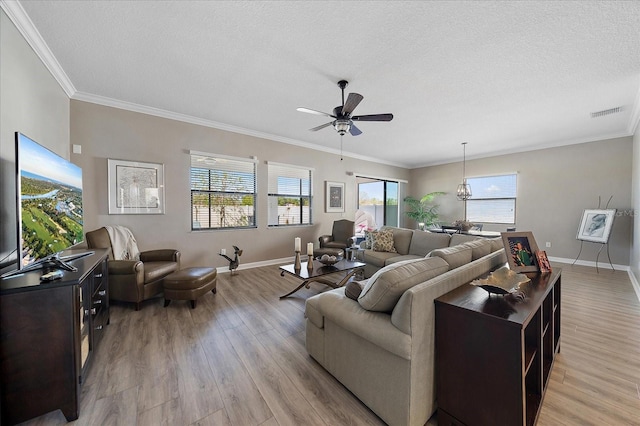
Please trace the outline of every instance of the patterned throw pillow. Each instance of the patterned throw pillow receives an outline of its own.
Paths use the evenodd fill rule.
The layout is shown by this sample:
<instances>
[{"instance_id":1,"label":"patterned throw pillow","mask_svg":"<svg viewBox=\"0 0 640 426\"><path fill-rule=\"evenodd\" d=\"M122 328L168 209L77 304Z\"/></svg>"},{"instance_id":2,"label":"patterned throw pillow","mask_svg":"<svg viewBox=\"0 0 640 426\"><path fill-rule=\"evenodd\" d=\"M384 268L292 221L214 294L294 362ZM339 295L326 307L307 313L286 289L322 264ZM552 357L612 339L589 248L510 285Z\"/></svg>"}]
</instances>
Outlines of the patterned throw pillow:
<instances>
[{"instance_id":1,"label":"patterned throw pillow","mask_svg":"<svg viewBox=\"0 0 640 426\"><path fill-rule=\"evenodd\" d=\"M373 231L365 230L365 244L364 248L367 249L371 249L372 247L372 232L375 232Z\"/></svg>"},{"instance_id":2,"label":"patterned throw pillow","mask_svg":"<svg viewBox=\"0 0 640 426\"><path fill-rule=\"evenodd\" d=\"M379 231L372 231L372 251L396 253L397 252L394 245L393 234L390 230L383 230Z\"/></svg>"}]
</instances>

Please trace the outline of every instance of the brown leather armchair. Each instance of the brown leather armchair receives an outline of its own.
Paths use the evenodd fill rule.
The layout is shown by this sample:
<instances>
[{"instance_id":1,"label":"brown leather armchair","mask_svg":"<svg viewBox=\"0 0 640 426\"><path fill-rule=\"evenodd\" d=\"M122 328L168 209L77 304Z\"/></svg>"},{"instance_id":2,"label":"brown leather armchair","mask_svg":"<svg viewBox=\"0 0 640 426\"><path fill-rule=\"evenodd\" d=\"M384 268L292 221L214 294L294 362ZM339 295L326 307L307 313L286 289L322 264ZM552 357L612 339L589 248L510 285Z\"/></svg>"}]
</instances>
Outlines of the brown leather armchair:
<instances>
[{"instance_id":1,"label":"brown leather armchair","mask_svg":"<svg viewBox=\"0 0 640 426\"><path fill-rule=\"evenodd\" d=\"M351 246L352 240L354 236L354 221L344 219L334 221L331 235L323 235L319 237L320 248L333 248L344 249Z\"/></svg>"},{"instance_id":2,"label":"brown leather armchair","mask_svg":"<svg viewBox=\"0 0 640 426\"><path fill-rule=\"evenodd\" d=\"M109 283L109 295L111 300L135 303L135 310L140 310L140 302L155 296L163 291L163 278L171 273L179 270L180 264L180 252L172 249L163 249L140 252L140 260L114 260L111 242L108 231L104 227L86 233L86 241L89 249L96 248L107 248L111 250L108 263Z\"/></svg>"}]
</instances>

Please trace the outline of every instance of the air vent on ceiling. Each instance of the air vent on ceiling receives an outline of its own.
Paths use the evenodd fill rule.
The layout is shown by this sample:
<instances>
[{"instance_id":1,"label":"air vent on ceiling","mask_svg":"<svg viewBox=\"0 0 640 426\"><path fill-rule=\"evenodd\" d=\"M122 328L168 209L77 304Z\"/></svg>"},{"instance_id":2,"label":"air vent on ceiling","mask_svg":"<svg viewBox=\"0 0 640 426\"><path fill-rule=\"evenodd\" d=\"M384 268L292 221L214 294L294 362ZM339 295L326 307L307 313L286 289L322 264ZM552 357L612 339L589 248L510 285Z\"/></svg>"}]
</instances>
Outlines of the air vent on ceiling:
<instances>
[{"instance_id":1,"label":"air vent on ceiling","mask_svg":"<svg viewBox=\"0 0 640 426\"><path fill-rule=\"evenodd\" d=\"M622 107L614 107L616 108L612 108L596 112L592 112L591 114L591 118L595 118L604 116L621 112L622 111Z\"/></svg>"}]
</instances>

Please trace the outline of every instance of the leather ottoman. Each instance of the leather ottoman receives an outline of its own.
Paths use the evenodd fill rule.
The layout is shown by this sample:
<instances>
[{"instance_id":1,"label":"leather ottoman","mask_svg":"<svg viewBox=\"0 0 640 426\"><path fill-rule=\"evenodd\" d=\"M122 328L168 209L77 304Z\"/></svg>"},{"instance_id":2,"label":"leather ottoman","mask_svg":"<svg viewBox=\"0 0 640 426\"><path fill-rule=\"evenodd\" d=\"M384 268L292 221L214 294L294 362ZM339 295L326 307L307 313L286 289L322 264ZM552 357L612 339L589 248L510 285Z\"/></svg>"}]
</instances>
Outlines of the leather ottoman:
<instances>
[{"instance_id":1,"label":"leather ottoman","mask_svg":"<svg viewBox=\"0 0 640 426\"><path fill-rule=\"evenodd\" d=\"M190 300L192 309L196 307L197 298L210 291L215 294L217 281L217 272L215 268L207 267L194 267L183 269L175 272L165 277L163 283L164 289L165 307L169 305L172 300Z\"/></svg>"}]
</instances>

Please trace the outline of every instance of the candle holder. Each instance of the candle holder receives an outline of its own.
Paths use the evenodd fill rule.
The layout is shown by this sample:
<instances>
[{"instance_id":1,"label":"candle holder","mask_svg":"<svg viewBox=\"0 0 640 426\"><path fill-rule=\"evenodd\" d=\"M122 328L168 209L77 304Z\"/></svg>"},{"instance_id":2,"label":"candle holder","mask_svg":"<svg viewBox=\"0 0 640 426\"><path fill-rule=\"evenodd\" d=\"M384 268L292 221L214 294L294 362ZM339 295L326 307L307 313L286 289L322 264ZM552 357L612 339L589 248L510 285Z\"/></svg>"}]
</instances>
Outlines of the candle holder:
<instances>
[{"instance_id":1,"label":"candle holder","mask_svg":"<svg viewBox=\"0 0 640 426\"><path fill-rule=\"evenodd\" d=\"M307 269L310 271L312 271L314 267L313 260L313 255L308 255Z\"/></svg>"},{"instance_id":2,"label":"candle holder","mask_svg":"<svg viewBox=\"0 0 640 426\"><path fill-rule=\"evenodd\" d=\"M300 270L301 268L301 264L300 251L298 250L295 251L294 270Z\"/></svg>"}]
</instances>

